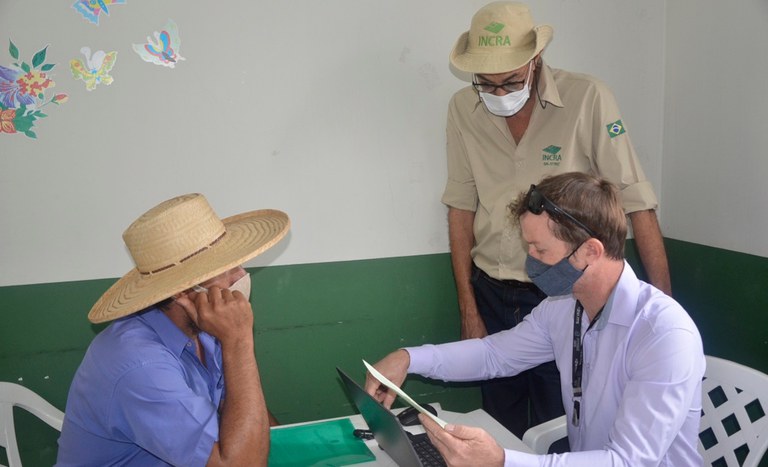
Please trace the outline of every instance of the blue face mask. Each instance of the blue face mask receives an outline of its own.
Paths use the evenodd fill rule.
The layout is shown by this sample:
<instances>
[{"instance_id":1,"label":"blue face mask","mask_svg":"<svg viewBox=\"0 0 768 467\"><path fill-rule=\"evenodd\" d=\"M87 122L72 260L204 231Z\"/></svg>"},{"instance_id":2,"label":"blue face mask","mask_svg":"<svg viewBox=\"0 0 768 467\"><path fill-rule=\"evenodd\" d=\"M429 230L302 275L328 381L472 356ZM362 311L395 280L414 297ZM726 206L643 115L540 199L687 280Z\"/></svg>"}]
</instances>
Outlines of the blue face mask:
<instances>
[{"instance_id":1,"label":"blue face mask","mask_svg":"<svg viewBox=\"0 0 768 467\"><path fill-rule=\"evenodd\" d=\"M573 286L583 274L584 270L576 269L568 260L578 248L554 265L548 265L528 254L525 265L527 274L534 284L548 296L558 296L572 294Z\"/></svg>"}]
</instances>

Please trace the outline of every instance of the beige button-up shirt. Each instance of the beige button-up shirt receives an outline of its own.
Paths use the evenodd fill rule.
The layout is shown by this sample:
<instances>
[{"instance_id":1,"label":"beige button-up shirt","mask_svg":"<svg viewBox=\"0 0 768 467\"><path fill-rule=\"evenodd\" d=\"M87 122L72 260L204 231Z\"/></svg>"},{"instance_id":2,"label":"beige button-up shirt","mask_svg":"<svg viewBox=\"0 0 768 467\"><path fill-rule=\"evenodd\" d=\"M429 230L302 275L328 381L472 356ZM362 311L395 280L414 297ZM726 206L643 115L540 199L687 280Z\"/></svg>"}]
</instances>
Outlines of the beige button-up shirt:
<instances>
[{"instance_id":1,"label":"beige button-up shirt","mask_svg":"<svg viewBox=\"0 0 768 467\"><path fill-rule=\"evenodd\" d=\"M626 213L657 208L657 200L650 183L645 177L612 93L603 83L590 76L553 69L543 64L539 80L538 97L534 91L530 97L537 100L528 128L518 146L510 133L505 119L491 114L471 86L458 91L450 102L447 123L447 144L448 178L441 202L451 207L475 212L473 259L476 265L492 277L528 281L524 267L527 248L518 228L510 222L508 206L518 195L545 176L574 171L596 174L616 184L620 190Z\"/></svg>"}]
</instances>

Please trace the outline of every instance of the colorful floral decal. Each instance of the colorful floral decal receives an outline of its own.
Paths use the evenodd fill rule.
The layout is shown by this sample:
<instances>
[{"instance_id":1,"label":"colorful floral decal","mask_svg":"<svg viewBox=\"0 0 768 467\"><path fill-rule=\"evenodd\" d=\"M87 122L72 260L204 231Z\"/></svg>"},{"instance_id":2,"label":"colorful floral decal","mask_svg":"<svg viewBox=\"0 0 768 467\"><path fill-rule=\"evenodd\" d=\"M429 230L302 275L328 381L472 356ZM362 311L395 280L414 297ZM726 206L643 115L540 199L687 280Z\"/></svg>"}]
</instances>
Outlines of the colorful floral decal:
<instances>
[{"instance_id":1,"label":"colorful floral decal","mask_svg":"<svg viewBox=\"0 0 768 467\"><path fill-rule=\"evenodd\" d=\"M101 84L110 85L114 80L109 73L112 69L116 61L117 51L106 53L100 49L92 54L90 47L82 47L81 52L85 57L85 62L78 59L72 59L70 62L70 68L75 79L79 79L84 81L89 92L95 89L97 85Z\"/></svg>"},{"instance_id":2,"label":"colorful floral decal","mask_svg":"<svg viewBox=\"0 0 768 467\"><path fill-rule=\"evenodd\" d=\"M11 40L8 51L15 61L10 67L0 66L0 133L22 133L31 138L36 138L36 133L32 129L36 120L48 116L40 110L45 106L52 103L57 105L66 102L69 97L65 94L57 94L47 100L46 93L56 85L49 75L55 64L45 64L47 46L35 54L32 59L31 65L23 61L18 64L19 50Z\"/></svg>"},{"instance_id":3,"label":"colorful floral decal","mask_svg":"<svg viewBox=\"0 0 768 467\"><path fill-rule=\"evenodd\" d=\"M181 60L186 60L180 54L180 40L176 23L169 19L164 29L160 32L154 31L154 40L148 36L145 44L133 44L133 49L144 61L163 66L174 68L176 63Z\"/></svg>"},{"instance_id":4,"label":"colorful floral decal","mask_svg":"<svg viewBox=\"0 0 768 467\"><path fill-rule=\"evenodd\" d=\"M101 14L109 15L109 6L119 4L125 4L127 0L78 0L71 6L87 20L92 23L98 25L99 23L99 18Z\"/></svg>"}]
</instances>

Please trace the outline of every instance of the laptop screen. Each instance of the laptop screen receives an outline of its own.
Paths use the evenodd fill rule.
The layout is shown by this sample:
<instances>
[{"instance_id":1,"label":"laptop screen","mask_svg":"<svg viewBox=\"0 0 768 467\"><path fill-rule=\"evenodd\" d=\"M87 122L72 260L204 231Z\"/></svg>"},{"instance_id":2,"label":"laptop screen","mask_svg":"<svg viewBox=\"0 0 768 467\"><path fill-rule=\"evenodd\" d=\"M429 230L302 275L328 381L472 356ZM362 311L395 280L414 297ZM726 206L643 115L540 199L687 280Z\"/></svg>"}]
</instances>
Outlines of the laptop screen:
<instances>
[{"instance_id":1,"label":"laptop screen","mask_svg":"<svg viewBox=\"0 0 768 467\"><path fill-rule=\"evenodd\" d=\"M380 404L360 386L338 367L336 368L353 402L373 433L376 440L381 448L400 466L413 466L418 467L422 465L405 431L394 414Z\"/></svg>"}]
</instances>

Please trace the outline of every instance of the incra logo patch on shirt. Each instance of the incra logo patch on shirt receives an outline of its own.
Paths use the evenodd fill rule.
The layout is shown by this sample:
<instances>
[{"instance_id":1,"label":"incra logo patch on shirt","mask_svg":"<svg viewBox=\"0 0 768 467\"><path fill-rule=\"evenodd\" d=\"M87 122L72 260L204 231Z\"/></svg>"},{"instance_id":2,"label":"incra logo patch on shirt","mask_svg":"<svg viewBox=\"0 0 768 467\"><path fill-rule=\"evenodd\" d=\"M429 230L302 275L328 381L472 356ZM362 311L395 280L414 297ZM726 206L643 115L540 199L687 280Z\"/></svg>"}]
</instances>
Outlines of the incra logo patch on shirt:
<instances>
[{"instance_id":1,"label":"incra logo patch on shirt","mask_svg":"<svg viewBox=\"0 0 768 467\"><path fill-rule=\"evenodd\" d=\"M543 165L548 166L559 166L562 159L562 157L560 153L561 147L553 145L551 145L541 150L543 151L542 158Z\"/></svg>"}]
</instances>

